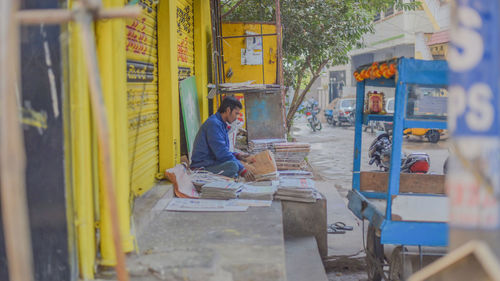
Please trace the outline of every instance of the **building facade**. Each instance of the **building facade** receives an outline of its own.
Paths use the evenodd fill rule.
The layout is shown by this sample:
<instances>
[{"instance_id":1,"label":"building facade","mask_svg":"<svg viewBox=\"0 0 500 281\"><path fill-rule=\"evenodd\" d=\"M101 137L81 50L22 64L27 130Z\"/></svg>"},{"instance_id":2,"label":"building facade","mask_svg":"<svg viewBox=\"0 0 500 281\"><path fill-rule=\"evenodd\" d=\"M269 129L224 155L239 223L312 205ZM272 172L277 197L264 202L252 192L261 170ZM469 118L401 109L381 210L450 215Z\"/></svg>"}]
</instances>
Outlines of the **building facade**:
<instances>
[{"instance_id":1,"label":"building facade","mask_svg":"<svg viewBox=\"0 0 500 281\"><path fill-rule=\"evenodd\" d=\"M420 9L413 11L399 11L392 8L380 12L374 19L374 33L365 35L362 40L364 47L351 51L349 55L351 59L349 64L331 67L328 71L332 78L329 82L329 89L333 99L336 95L341 96L354 96L356 88L356 81L351 74L360 66L397 57L412 57L429 60L445 58L447 48L448 34L450 23L450 0L422 0ZM345 85L340 88L335 80L339 73L345 73Z\"/></svg>"}]
</instances>

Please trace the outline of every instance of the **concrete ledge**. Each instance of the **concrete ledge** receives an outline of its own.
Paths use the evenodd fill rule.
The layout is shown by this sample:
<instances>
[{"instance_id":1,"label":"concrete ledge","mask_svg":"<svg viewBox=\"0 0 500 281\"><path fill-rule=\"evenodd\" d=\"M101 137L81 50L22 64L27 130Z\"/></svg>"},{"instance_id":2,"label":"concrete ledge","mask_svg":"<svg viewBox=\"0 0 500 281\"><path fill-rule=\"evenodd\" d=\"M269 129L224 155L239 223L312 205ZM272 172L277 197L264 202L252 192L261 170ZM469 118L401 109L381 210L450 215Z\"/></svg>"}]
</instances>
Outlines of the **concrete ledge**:
<instances>
[{"instance_id":1,"label":"concrete ledge","mask_svg":"<svg viewBox=\"0 0 500 281\"><path fill-rule=\"evenodd\" d=\"M132 280L151 281L155 280L182 281L253 281L257 280L276 281L286 281L285 250L282 225L281 206L280 202L273 202L272 207L251 207L245 212L171 212L163 210L171 199L168 190L157 203L152 203L152 197L142 198L144 206L152 206L149 211L154 214L135 216L135 220L150 220L149 223L142 221L140 228L137 238L140 251L138 255L133 255L129 257L127 264Z\"/></svg>"},{"instance_id":2,"label":"concrete ledge","mask_svg":"<svg viewBox=\"0 0 500 281\"><path fill-rule=\"evenodd\" d=\"M321 257L319 255L316 240L313 236L308 236L310 237L290 238L285 240L286 271L288 281L304 281L308 280L321 281L328 281L327 275L323 266Z\"/></svg>"},{"instance_id":3,"label":"concrete ledge","mask_svg":"<svg viewBox=\"0 0 500 281\"><path fill-rule=\"evenodd\" d=\"M322 199L318 200L314 203L307 203L288 201L282 201L283 228L285 239L303 237L313 236L316 240L320 255L323 258L328 255L327 234L327 218L326 199L322 194Z\"/></svg>"}]
</instances>

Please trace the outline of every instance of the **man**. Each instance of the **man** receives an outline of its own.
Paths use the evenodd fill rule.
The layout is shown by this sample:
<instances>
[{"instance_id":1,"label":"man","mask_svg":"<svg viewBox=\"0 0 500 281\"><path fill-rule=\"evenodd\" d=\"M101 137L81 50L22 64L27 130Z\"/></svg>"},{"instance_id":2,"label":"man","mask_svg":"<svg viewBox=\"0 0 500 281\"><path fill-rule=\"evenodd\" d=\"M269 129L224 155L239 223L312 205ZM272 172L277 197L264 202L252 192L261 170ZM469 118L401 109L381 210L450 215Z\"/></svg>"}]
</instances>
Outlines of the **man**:
<instances>
[{"instance_id":1,"label":"man","mask_svg":"<svg viewBox=\"0 0 500 281\"><path fill-rule=\"evenodd\" d=\"M203 168L208 171L230 177L243 176L248 181L254 180L255 178L252 172L246 169L240 160L246 160L248 154L237 154L229 151L229 141L227 124L234 122L239 115L242 105L238 100L233 97L227 96L224 99L216 114L210 116L200 128L194 141L192 155L191 168Z\"/></svg>"}]
</instances>

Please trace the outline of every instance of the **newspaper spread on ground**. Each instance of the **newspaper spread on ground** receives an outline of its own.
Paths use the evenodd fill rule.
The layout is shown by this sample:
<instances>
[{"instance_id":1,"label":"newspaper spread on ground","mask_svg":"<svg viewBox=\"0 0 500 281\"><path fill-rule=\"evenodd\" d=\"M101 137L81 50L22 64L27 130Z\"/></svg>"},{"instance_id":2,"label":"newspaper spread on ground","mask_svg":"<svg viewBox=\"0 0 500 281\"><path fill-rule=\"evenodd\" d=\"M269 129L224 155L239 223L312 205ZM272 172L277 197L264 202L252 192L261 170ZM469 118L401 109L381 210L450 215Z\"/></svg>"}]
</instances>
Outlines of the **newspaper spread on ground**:
<instances>
[{"instance_id":1,"label":"newspaper spread on ground","mask_svg":"<svg viewBox=\"0 0 500 281\"><path fill-rule=\"evenodd\" d=\"M239 206L258 207L268 207L272 205L272 198L269 200L260 200L240 199L232 199L228 201L230 206Z\"/></svg>"},{"instance_id":2,"label":"newspaper spread on ground","mask_svg":"<svg viewBox=\"0 0 500 281\"><path fill-rule=\"evenodd\" d=\"M227 200L213 200L197 199L177 198L173 198L165 209L165 210L170 211L186 211L209 212L240 212L248 210L248 205L236 204L231 202Z\"/></svg>"}]
</instances>

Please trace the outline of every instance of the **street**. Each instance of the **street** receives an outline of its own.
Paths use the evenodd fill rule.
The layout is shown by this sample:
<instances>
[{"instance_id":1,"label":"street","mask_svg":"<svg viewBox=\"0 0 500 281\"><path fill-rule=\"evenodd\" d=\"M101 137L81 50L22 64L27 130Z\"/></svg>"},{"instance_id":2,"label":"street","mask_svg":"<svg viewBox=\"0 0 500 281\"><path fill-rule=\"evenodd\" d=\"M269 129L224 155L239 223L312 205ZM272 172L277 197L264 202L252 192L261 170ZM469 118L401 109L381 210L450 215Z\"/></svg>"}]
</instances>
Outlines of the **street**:
<instances>
[{"instance_id":1,"label":"street","mask_svg":"<svg viewBox=\"0 0 500 281\"><path fill-rule=\"evenodd\" d=\"M363 223L353 215L347 207L347 192L351 188L354 139L354 127L334 127L323 122L323 129L313 133L304 117L295 120L292 135L298 142L307 142L311 144L311 150L308 160L314 172L317 188L327 197L327 215L328 224L342 222L349 226L353 226L353 230L342 234L328 234L329 260L326 264L329 281L343 281L368 280L365 270L363 244ZM448 155L446 136L438 144L433 144L414 136L406 140L403 149L404 154L417 151L429 153L431 161L430 173L442 174L443 165ZM367 150L377 133L363 132L362 170L377 170L377 167L368 165ZM365 232L368 225L365 220Z\"/></svg>"}]
</instances>

